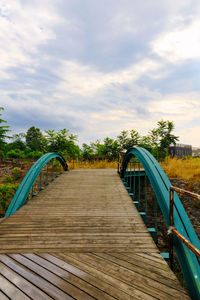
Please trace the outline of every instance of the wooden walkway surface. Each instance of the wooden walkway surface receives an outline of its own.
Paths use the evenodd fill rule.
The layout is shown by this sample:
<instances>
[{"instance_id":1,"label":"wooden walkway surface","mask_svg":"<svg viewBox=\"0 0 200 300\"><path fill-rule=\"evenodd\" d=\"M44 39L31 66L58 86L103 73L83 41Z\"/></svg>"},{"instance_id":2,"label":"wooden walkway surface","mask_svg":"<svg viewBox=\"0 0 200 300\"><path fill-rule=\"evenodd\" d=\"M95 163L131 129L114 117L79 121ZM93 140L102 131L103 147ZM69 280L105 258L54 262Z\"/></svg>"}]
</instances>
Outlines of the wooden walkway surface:
<instances>
[{"instance_id":1,"label":"wooden walkway surface","mask_svg":"<svg viewBox=\"0 0 200 300\"><path fill-rule=\"evenodd\" d=\"M12 216L8 218L0 224L0 299L81 299L167 299L190 299L187 293L180 285L177 279L160 254L115 170L108 169L100 170L87 170L74 170L59 177L52 183Z\"/></svg>"}]
</instances>

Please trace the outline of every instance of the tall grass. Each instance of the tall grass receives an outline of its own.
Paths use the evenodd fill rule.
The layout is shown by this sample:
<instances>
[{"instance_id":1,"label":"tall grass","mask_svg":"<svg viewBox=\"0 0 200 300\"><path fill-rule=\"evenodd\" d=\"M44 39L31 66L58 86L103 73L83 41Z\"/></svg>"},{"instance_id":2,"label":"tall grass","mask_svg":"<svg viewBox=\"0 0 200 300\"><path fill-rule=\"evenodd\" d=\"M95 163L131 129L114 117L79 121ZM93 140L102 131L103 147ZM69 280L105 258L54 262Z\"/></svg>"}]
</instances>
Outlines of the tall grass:
<instances>
[{"instance_id":1,"label":"tall grass","mask_svg":"<svg viewBox=\"0 0 200 300\"><path fill-rule=\"evenodd\" d=\"M69 167L70 170L79 168L84 169L90 168L93 169L98 169L113 168L117 169L117 161L115 161L111 162L107 160L97 160L95 161L72 161L68 163Z\"/></svg>"},{"instance_id":2,"label":"tall grass","mask_svg":"<svg viewBox=\"0 0 200 300\"><path fill-rule=\"evenodd\" d=\"M182 159L172 158L168 157L166 160L160 163L169 178L176 178L187 179L190 183L190 185L200 181L200 158L192 158Z\"/></svg>"}]
</instances>

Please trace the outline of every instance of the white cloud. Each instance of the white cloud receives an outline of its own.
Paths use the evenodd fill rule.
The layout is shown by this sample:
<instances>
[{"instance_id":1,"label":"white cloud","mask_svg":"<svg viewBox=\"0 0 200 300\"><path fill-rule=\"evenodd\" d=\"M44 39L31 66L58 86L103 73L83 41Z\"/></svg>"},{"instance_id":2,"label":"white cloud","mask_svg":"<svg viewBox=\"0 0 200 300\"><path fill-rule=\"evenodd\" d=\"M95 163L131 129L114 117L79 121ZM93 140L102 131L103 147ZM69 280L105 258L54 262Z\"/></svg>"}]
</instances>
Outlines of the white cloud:
<instances>
[{"instance_id":1,"label":"white cloud","mask_svg":"<svg viewBox=\"0 0 200 300\"><path fill-rule=\"evenodd\" d=\"M82 96L89 96L93 95L98 91L109 86L109 85L122 84L133 82L140 78L143 74L147 75L156 70L160 67L160 64L150 59L144 59L144 60L132 65L127 68L123 70L107 73L99 72L90 66L85 66L77 62L73 62L69 61L61 62L61 67L56 70L57 74L61 77L61 81L57 87L57 89L59 92L71 94L78 94Z\"/></svg>"},{"instance_id":2,"label":"white cloud","mask_svg":"<svg viewBox=\"0 0 200 300\"><path fill-rule=\"evenodd\" d=\"M195 20L189 25L179 28L170 31L160 35L157 39L152 42L152 47L154 52L160 56L172 62L182 61L188 59L200 59L200 20Z\"/></svg>"},{"instance_id":3,"label":"white cloud","mask_svg":"<svg viewBox=\"0 0 200 300\"><path fill-rule=\"evenodd\" d=\"M181 138L180 142L184 141L184 143L190 144L194 147L200 147L200 142L199 138L200 130L200 126L187 126L187 130L185 130L185 128L179 131L178 133ZM183 138L184 136L184 140Z\"/></svg>"},{"instance_id":4,"label":"white cloud","mask_svg":"<svg viewBox=\"0 0 200 300\"><path fill-rule=\"evenodd\" d=\"M176 118L176 120L182 121L187 122L185 121L190 121L195 118L200 116L200 93L180 93L178 94L171 94L164 96L160 99L160 101L157 100L152 102L149 108L149 111L153 114L159 115L159 114L165 118L172 117Z\"/></svg>"},{"instance_id":5,"label":"white cloud","mask_svg":"<svg viewBox=\"0 0 200 300\"><path fill-rule=\"evenodd\" d=\"M34 63L36 63L36 58L34 61L31 55L38 55L38 46L46 43L50 39L56 39L55 35L52 29L52 26L57 23L63 21L58 16L52 1L41 1L37 0L22 4L19 0L10 0L8 1L3 1L0 7L0 39L1 43L0 52L0 65L1 71L0 75L5 79L6 77L5 70L11 67L23 66L27 65L34 68ZM9 78L11 75L7 75Z\"/></svg>"}]
</instances>

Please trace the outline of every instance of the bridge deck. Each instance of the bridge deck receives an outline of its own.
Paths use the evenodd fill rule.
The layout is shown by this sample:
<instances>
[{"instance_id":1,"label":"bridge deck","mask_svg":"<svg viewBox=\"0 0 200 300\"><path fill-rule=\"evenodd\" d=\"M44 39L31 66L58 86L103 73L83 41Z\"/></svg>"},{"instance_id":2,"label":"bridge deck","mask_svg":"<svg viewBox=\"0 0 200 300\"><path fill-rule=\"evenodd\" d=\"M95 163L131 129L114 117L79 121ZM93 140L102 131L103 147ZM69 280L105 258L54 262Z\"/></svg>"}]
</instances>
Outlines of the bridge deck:
<instances>
[{"instance_id":1,"label":"bridge deck","mask_svg":"<svg viewBox=\"0 0 200 300\"><path fill-rule=\"evenodd\" d=\"M190 299L160 254L115 170L76 170L65 174L60 177L13 215L0 224L0 299L116 299Z\"/></svg>"}]
</instances>

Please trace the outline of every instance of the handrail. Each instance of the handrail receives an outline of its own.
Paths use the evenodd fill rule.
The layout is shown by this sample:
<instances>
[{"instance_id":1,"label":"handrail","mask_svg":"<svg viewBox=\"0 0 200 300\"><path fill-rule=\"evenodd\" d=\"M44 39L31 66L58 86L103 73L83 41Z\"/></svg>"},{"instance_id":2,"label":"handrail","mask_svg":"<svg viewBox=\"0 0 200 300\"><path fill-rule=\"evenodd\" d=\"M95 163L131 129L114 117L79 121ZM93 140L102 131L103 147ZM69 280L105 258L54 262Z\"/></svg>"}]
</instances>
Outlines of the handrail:
<instances>
[{"instance_id":1,"label":"handrail","mask_svg":"<svg viewBox=\"0 0 200 300\"><path fill-rule=\"evenodd\" d=\"M60 154L53 152L51 153L47 153L37 160L27 173L20 185L13 198L6 212L5 217L6 217L10 216L26 203L27 199L32 187L42 170L44 166L48 164L51 160L55 158L59 160L59 161L63 167L63 168L66 172L68 170L68 166L63 156Z\"/></svg>"},{"instance_id":2,"label":"handrail","mask_svg":"<svg viewBox=\"0 0 200 300\"><path fill-rule=\"evenodd\" d=\"M156 160L146 149L138 147L134 147L127 150L123 160L122 166L121 177L124 178L126 173L126 169L130 160L134 157L138 158L145 170L147 176L151 184L158 202L164 218L166 224L169 229L169 196L170 188L172 184L159 164ZM178 260L180 265L188 288L193 299L200 299L200 264L198 259L194 253L190 251L183 242L174 236L174 248L176 252ZM178 231L193 244L196 248L200 248L200 243L198 238L189 219L177 194L175 192L174 203L174 223Z\"/></svg>"},{"instance_id":3,"label":"handrail","mask_svg":"<svg viewBox=\"0 0 200 300\"><path fill-rule=\"evenodd\" d=\"M174 235L182 241L196 256L200 258L200 250L196 247L187 239L181 234L178 231L174 226L174 217L173 219L174 213L173 215L174 207L174 192L176 192L180 193L184 195L190 196L196 199L200 200L200 195L196 194L191 192L177 187L171 186L170 189L170 198L169 196L170 205L169 224L169 228L168 233L170 236L170 242L169 255L170 265L172 269L173 267L173 235Z\"/></svg>"}]
</instances>

